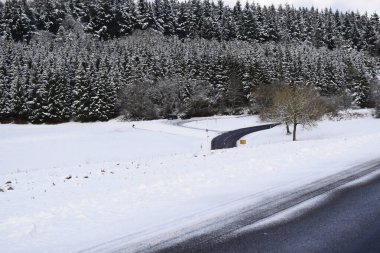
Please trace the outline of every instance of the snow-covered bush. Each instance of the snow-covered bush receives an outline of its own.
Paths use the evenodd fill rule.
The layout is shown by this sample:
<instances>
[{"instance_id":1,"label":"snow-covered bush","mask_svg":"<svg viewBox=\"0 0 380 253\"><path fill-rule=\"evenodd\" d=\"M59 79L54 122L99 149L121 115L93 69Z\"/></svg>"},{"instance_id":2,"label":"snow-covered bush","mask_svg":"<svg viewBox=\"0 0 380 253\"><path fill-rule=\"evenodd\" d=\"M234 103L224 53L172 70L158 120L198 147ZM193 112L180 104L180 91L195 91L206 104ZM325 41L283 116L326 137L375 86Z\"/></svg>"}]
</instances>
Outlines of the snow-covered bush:
<instances>
[{"instance_id":1,"label":"snow-covered bush","mask_svg":"<svg viewBox=\"0 0 380 253\"><path fill-rule=\"evenodd\" d=\"M342 110L344 111L339 111L334 117L330 117L330 120L340 121L343 120L349 120L363 118L367 116L367 114L359 112L357 112L350 110Z\"/></svg>"}]
</instances>

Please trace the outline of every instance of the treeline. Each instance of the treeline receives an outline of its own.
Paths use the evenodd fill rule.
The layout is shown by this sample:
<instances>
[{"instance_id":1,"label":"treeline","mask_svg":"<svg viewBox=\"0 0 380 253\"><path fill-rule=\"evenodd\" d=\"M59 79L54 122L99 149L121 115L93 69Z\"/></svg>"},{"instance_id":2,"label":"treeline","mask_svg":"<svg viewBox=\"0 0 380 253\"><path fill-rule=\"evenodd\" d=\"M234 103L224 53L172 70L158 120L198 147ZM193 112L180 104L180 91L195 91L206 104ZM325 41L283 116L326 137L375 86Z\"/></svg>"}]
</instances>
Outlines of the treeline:
<instances>
[{"instance_id":1,"label":"treeline","mask_svg":"<svg viewBox=\"0 0 380 253\"><path fill-rule=\"evenodd\" d=\"M343 47L348 47L360 50L366 50L376 55L380 55L380 23L378 14L361 14L353 12L334 12L330 9L323 10L302 8L297 9L288 5L276 7L237 2L234 7L225 6L222 0L215 2L207 0L191 0L187 1L169 0L154 0L153 2L145 0L92 0L7 0L3 5L0 1L0 36L7 39L29 42L33 36L43 30L48 31L53 34L62 34L73 28L67 22L68 17L73 18L81 24L81 29L102 40L106 40L132 34L136 30L152 29L166 36L176 36L181 39L194 38L214 39L222 41L238 40L263 43L270 42L282 42L286 43L295 42L307 43L317 48L324 47L331 49Z\"/></svg>"},{"instance_id":2,"label":"treeline","mask_svg":"<svg viewBox=\"0 0 380 253\"><path fill-rule=\"evenodd\" d=\"M371 88L379 69L380 41L380 23L377 14L340 13L329 10L297 9L289 6L269 7L252 4L241 5L239 1L232 9L220 1L216 2L193 0L185 2L173 0L138 1L128 0L8 0L0 5L0 122L60 123L71 120L82 121L105 121L122 114L129 118L142 119L160 118L172 114L188 116L200 116L237 113L248 110L256 111L255 91L261 85L302 82L316 89L321 95L354 104L362 107L374 105Z\"/></svg>"},{"instance_id":3,"label":"treeline","mask_svg":"<svg viewBox=\"0 0 380 253\"><path fill-rule=\"evenodd\" d=\"M273 83L290 83L303 82L315 88L324 96L351 96L355 105L366 106L370 101L370 86L377 73L378 68L377 61L366 53L354 50L318 48L305 44L266 43L261 44L238 41L222 42L199 39L183 41L175 37L165 37L154 32L143 32L129 37L100 42L85 34L74 38L60 37L52 38L41 36L28 43L0 40L0 119L4 122L14 121L18 122L55 123L71 120L86 121L107 120L121 114L134 118L154 119L171 114L181 114L191 116L202 116L217 113L236 113L247 108L252 108L255 103L253 94L258 86Z\"/></svg>"}]
</instances>

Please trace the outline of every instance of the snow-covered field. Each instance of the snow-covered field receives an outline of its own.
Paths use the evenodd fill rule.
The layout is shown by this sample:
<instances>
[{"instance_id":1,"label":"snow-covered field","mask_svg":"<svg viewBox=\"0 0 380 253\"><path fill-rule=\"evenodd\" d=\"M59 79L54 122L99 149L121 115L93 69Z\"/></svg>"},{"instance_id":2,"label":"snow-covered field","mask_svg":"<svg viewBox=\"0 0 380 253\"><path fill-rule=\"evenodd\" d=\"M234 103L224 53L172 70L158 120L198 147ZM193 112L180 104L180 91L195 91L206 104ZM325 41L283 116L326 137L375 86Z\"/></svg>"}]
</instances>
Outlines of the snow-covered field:
<instances>
[{"instance_id":1,"label":"snow-covered field","mask_svg":"<svg viewBox=\"0 0 380 253\"><path fill-rule=\"evenodd\" d=\"M236 149L213 151L208 150L208 143L216 133L203 130L222 131L262 124L255 116L245 117L213 117L205 120L189 122L181 126L165 120L145 122L116 122L80 124L70 123L55 126L9 125L0 125L0 188L5 192L0 192L0 252L76 252L119 237L125 237L125 245L147 238L147 234L176 228L182 224L189 224L244 204L244 197L251 196L250 201L260 200L268 195L291 189L373 159L380 159L380 120L375 120L368 115L362 118L338 121L324 121L311 131L299 129L298 142L292 143L290 136L285 136L283 126L246 136L247 145Z\"/></svg>"},{"instance_id":2,"label":"snow-covered field","mask_svg":"<svg viewBox=\"0 0 380 253\"><path fill-rule=\"evenodd\" d=\"M256 125L265 124L260 122L259 118L255 116L256 117L249 116L227 117L228 116L220 117L216 116L214 117L210 117L205 119L193 120L183 125L183 126L191 128L200 129L207 129L211 131L228 131L233 130L239 128L250 127Z\"/></svg>"}]
</instances>

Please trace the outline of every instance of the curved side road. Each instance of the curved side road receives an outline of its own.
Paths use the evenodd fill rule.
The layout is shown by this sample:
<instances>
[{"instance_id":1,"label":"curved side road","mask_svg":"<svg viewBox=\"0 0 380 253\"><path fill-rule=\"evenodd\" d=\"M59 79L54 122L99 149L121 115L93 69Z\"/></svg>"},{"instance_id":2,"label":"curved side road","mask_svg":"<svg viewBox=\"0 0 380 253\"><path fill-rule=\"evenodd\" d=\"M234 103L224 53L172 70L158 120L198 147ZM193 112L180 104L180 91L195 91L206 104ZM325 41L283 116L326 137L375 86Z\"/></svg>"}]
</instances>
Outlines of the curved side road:
<instances>
[{"instance_id":1,"label":"curved side road","mask_svg":"<svg viewBox=\"0 0 380 253\"><path fill-rule=\"evenodd\" d=\"M263 125L245 128L235 130L224 133L214 138L211 143L211 150L223 149L228 148L232 148L236 147L236 142L244 136L249 134L252 133L260 131L270 129L280 124L265 124L267 125Z\"/></svg>"}]
</instances>

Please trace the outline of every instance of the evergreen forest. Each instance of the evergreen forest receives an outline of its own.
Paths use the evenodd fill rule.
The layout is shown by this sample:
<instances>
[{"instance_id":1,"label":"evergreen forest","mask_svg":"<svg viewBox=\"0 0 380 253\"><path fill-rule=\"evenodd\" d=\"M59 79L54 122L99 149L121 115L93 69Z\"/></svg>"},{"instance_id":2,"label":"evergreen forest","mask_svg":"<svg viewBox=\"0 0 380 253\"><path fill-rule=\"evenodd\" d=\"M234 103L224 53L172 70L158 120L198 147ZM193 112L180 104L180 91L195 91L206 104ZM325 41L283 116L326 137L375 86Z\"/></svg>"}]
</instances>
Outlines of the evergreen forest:
<instances>
[{"instance_id":1,"label":"evergreen forest","mask_svg":"<svg viewBox=\"0 0 380 253\"><path fill-rule=\"evenodd\" d=\"M375 105L370 89L378 80L380 57L380 17L375 13L341 12L329 9L297 8L288 5L272 6L238 2L232 7L225 5L223 1L195 0L184 1L170 0L32 0L8 0L0 4L0 122L33 123L45 123L105 121L121 115L133 119L155 119L175 115L188 117L255 112L255 92L260 86L303 83L316 89L321 96L334 101L349 101L350 106L371 107Z\"/></svg>"}]
</instances>

